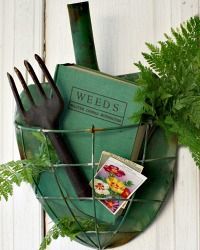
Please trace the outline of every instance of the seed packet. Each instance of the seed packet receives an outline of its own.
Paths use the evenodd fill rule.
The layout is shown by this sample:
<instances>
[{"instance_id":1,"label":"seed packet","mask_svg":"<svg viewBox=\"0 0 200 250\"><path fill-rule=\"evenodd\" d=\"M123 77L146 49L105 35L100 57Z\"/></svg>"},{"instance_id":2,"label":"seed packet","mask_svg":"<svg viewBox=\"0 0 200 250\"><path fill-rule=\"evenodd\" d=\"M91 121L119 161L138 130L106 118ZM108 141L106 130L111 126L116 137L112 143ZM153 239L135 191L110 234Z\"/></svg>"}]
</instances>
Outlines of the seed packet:
<instances>
[{"instance_id":1,"label":"seed packet","mask_svg":"<svg viewBox=\"0 0 200 250\"><path fill-rule=\"evenodd\" d=\"M129 167L135 170L140 173L142 173L144 167L143 166L136 163L132 161L115 154L105 151L103 151L100 158L99 164L99 168L101 168L103 164L107 161L109 157L111 157L123 163Z\"/></svg>"},{"instance_id":2,"label":"seed packet","mask_svg":"<svg viewBox=\"0 0 200 250\"><path fill-rule=\"evenodd\" d=\"M96 197L101 199L98 200L113 214L118 213L123 206L127 203L127 199L129 199L135 192L144 182L147 178L143 175L127 165L123 162L113 157L109 157L100 167L94 178L94 189ZM92 182L90 184L92 187Z\"/></svg>"}]
</instances>

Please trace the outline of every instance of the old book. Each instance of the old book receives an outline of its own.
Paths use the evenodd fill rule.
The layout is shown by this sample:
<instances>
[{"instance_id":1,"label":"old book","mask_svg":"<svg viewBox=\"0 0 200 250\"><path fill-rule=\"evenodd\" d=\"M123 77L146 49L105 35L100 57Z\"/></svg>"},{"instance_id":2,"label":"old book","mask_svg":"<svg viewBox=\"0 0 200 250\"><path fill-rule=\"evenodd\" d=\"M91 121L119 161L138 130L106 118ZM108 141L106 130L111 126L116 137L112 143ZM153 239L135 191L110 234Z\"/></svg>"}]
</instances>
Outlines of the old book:
<instances>
[{"instance_id":1,"label":"old book","mask_svg":"<svg viewBox=\"0 0 200 250\"><path fill-rule=\"evenodd\" d=\"M65 111L60 121L60 129L76 129L74 130L90 129L94 126L98 131L95 135L94 160L98 163L102 151L108 151L131 160L136 148L138 150L135 140L138 130L138 124L133 124L132 115L140 109L141 109L141 104L134 101L134 97L139 87L135 85L131 82L86 68L75 65L66 64L64 65L58 65L55 74L55 80L65 100ZM92 142L91 133L69 133L67 137L68 142L78 162L84 163L91 162ZM117 128L112 130L101 131L102 128L108 128L106 129Z\"/></svg>"},{"instance_id":2,"label":"old book","mask_svg":"<svg viewBox=\"0 0 200 250\"><path fill-rule=\"evenodd\" d=\"M138 128L137 133L135 139L134 147L132 153L131 157L131 161L137 161L138 159L138 157L140 153L144 139L146 131L148 125L146 124L141 124Z\"/></svg>"},{"instance_id":3,"label":"old book","mask_svg":"<svg viewBox=\"0 0 200 250\"><path fill-rule=\"evenodd\" d=\"M134 101L134 97L139 87L128 81L76 65L66 64L63 65L58 65L54 77L56 83L60 90L65 102L65 109L60 120L60 129L71 130L75 131L72 133L64 133L63 135L69 148L74 156L75 161L82 164L81 170L84 171L89 183L93 177L93 170L91 166L92 161L98 164L102 151L107 151L130 160L134 150L135 140L138 129L139 121L135 125L130 117L141 108L141 104ZM95 202L96 212L96 216L98 220L114 224L118 215L112 214L99 202ZM84 213L94 217L93 201L83 201L79 202L74 200L72 203ZM72 198L75 194L72 186L68 184L67 178L62 176L64 186L66 182L68 192ZM96 130L95 134L90 132Z\"/></svg>"}]
</instances>

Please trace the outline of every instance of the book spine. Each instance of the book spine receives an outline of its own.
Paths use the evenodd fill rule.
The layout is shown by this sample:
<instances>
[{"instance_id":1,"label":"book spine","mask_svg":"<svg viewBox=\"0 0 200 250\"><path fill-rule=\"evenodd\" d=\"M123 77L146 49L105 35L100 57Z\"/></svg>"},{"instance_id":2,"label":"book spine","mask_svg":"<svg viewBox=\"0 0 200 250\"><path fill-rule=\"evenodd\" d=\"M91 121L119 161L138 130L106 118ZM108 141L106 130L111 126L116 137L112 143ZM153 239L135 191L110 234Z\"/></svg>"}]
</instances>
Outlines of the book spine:
<instances>
[{"instance_id":1,"label":"book spine","mask_svg":"<svg viewBox=\"0 0 200 250\"><path fill-rule=\"evenodd\" d=\"M71 28L72 33L72 37L75 55L76 64L87 67L92 69L99 70L96 54L93 36L93 34L90 15L89 6L88 2L81 2L83 3L69 4L68 5L68 9Z\"/></svg>"}]
</instances>

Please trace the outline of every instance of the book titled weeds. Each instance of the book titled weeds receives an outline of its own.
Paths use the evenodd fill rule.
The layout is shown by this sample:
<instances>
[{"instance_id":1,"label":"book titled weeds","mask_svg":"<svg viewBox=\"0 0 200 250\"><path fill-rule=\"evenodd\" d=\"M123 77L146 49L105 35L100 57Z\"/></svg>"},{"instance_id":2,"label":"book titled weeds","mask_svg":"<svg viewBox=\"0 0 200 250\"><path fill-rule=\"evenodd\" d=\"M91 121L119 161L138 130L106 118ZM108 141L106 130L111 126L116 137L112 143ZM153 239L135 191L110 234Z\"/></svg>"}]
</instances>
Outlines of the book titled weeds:
<instances>
[{"instance_id":1,"label":"book titled weeds","mask_svg":"<svg viewBox=\"0 0 200 250\"><path fill-rule=\"evenodd\" d=\"M133 113L137 112L142 108L142 104L134 101L134 97L139 88L134 83L93 70L76 65L68 64L58 65L55 74L54 79L63 97L65 104L65 109L60 120L60 129L69 130L70 132L74 130L74 133L64 133L65 139L77 163L81 163L81 171L84 172L89 184L96 170L96 165L99 161L102 151L107 151L125 158L130 159L134 152L136 134L137 136L138 126L140 119L134 123L132 117ZM109 212L107 208L100 202L96 202L95 205L96 210L95 215L98 220L114 224L118 216ZM81 201L81 203L77 201L76 205L80 206L80 210L89 215L94 217L93 201ZM73 196L75 195L71 186L66 184L68 192ZM94 173L93 170L92 165L94 165Z\"/></svg>"},{"instance_id":2,"label":"book titled weeds","mask_svg":"<svg viewBox=\"0 0 200 250\"><path fill-rule=\"evenodd\" d=\"M94 156L96 163L99 159L103 150L108 151L131 160L131 157L134 152L136 135L138 130L138 124L140 119L134 123L132 117L133 114L138 112L142 108L142 104L134 101L134 97L139 89L134 83L93 70L76 65L66 64L64 65L58 65L55 74L55 81L60 90L65 101L65 110L60 121L60 129L78 130L94 128L98 130L95 134L95 139ZM71 133L67 135L67 140L71 147L78 161L82 163L91 162L92 142L91 133ZM105 128L109 129L115 127L118 129L102 131ZM124 126L130 126L125 128Z\"/></svg>"}]
</instances>

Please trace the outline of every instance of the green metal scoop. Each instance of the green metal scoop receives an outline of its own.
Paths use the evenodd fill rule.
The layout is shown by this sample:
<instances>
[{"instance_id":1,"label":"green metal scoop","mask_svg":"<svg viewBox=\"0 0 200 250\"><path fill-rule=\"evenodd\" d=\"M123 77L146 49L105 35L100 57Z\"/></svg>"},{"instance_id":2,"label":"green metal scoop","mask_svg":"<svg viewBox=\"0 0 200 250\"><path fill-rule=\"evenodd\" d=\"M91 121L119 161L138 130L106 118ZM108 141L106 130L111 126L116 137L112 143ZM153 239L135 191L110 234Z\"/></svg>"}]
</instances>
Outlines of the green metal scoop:
<instances>
[{"instance_id":1,"label":"green metal scoop","mask_svg":"<svg viewBox=\"0 0 200 250\"><path fill-rule=\"evenodd\" d=\"M35 182L34 189L37 197L46 211L54 222L66 216L71 216L75 220L81 232L81 227L80 218L91 219L94 221L94 230L79 233L75 240L84 245L92 247L96 249L102 249L116 247L126 243L133 239L145 230L148 225L152 223L163 204L173 184L176 163L177 143L176 138L166 138L164 131L160 128L156 128L146 142L146 149L143 174L149 179L140 188L129 202L129 204L123 213L116 218L105 216L100 222L97 215L102 212L98 206L98 201L93 200L94 196L89 200L83 200L77 199L74 193L69 187L70 180L67 177L63 166L58 166L50 167L48 171L43 172ZM81 65L98 70L95 49L92 32L88 2L77 4L69 5L69 12L71 23L76 62ZM23 125L16 127L17 142L22 156L28 158L37 156L42 145L38 138L45 138L44 131L24 127L19 113L16 113L16 119L17 123ZM137 78L137 74L122 75L121 77L133 81ZM30 89L33 96L37 97L34 87L31 86ZM81 133L88 133L91 137L95 135L89 131L81 131ZM24 106L29 105L22 95L22 99ZM79 131L61 131L64 133L75 133ZM48 87L44 86L47 94L49 91ZM90 171L96 170L93 165ZM49 151L51 154L51 147Z\"/></svg>"}]
</instances>

